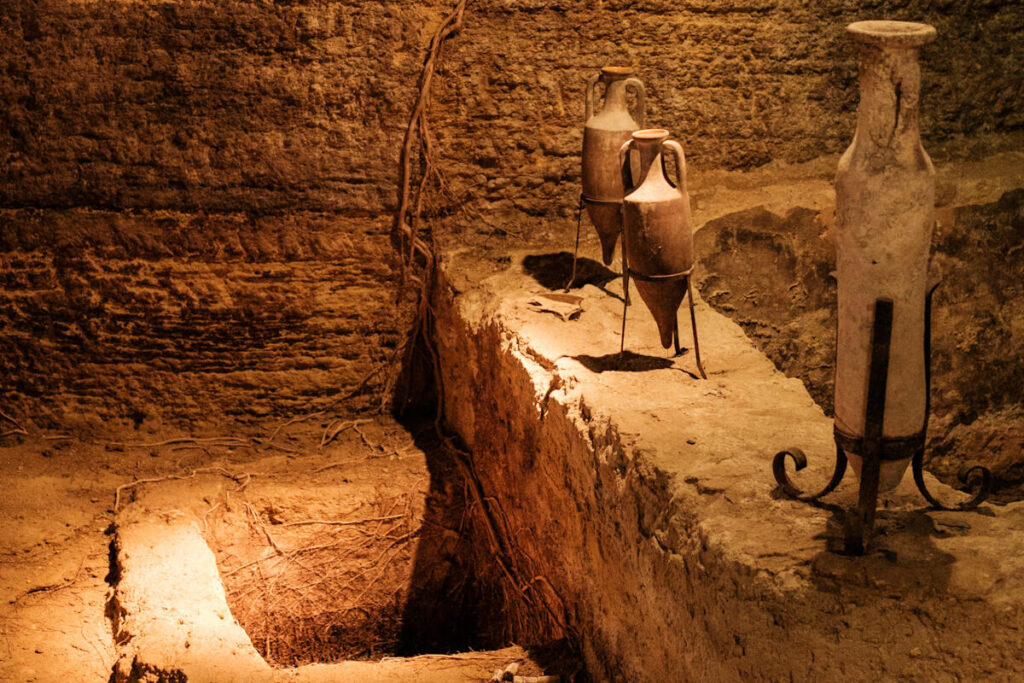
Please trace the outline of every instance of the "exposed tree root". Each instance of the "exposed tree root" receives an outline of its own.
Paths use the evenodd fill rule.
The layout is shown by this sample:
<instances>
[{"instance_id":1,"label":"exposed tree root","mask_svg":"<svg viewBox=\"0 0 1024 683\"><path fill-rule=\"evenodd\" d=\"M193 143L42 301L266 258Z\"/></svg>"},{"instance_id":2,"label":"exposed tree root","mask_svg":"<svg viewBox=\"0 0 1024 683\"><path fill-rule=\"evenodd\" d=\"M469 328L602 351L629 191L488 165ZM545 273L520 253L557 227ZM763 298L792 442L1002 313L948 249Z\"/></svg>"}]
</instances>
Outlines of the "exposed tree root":
<instances>
[{"instance_id":1,"label":"exposed tree root","mask_svg":"<svg viewBox=\"0 0 1024 683\"><path fill-rule=\"evenodd\" d=\"M0 410L0 417L16 427L14 429L0 432L0 439L6 438L6 437L19 435L22 436L28 436L28 432L20 422L6 413Z\"/></svg>"},{"instance_id":2,"label":"exposed tree root","mask_svg":"<svg viewBox=\"0 0 1024 683\"><path fill-rule=\"evenodd\" d=\"M44 593L55 593L71 587L78 581L86 561L84 557L74 576L56 584L50 584L34 586L23 592L17 597L8 603L14 606L29 596Z\"/></svg>"},{"instance_id":3,"label":"exposed tree root","mask_svg":"<svg viewBox=\"0 0 1024 683\"><path fill-rule=\"evenodd\" d=\"M392 235L395 242L401 249L402 283L406 283L410 269L416 261L417 252L427 260L432 260L432 236L428 237L429 242L420 239L417 232L428 183L433 176L443 185L436 163L437 155L429 130L428 107L433 79L436 72L437 62L444 42L462 29L467 0L457 0L452 10L443 21L431 39L418 84L418 94L404 138L400 159L399 204L395 216ZM418 138L422 153L421 171L412 208L410 202L412 183L413 148Z\"/></svg>"},{"instance_id":4,"label":"exposed tree root","mask_svg":"<svg viewBox=\"0 0 1024 683\"><path fill-rule=\"evenodd\" d=\"M235 474L221 467L207 467L192 470L186 474L169 475L158 477L140 479L135 481L118 486L115 492L115 497L113 510L116 514L120 508L122 492L143 485L167 481L191 479L200 474L219 474L231 479L244 488L254 475L247 473Z\"/></svg>"},{"instance_id":5,"label":"exposed tree root","mask_svg":"<svg viewBox=\"0 0 1024 683\"><path fill-rule=\"evenodd\" d=\"M292 419L280 425L267 438L255 437L220 436L202 438L194 437L177 437L154 442L110 442L106 444L107 450L118 451L133 449L152 449L169 448L176 450L198 449L208 453L210 448L226 448L231 449L248 448L258 452L272 449L295 455L307 455L304 451L291 448L275 442L278 436L290 426L325 415L327 411L320 411ZM369 448L373 449L362 432L358 430L358 426L373 421L367 418L356 420L335 420L329 423L323 433L318 447L322 448L332 442L345 430L353 428L359 433L362 440ZM72 438L64 435L42 437L55 440Z\"/></svg>"},{"instance_id":6,"label":"exposed tree root","mask_svg":"<svg viewBox=\"0 0 1024 683\"><path fill-rule=\"evenodd\" d=\"M298 526L315 525L338 526L348 526L368 524L367 523L389 521L399 519L403 519L406 515L394 515L353 520L303 520L283 523L279 526Z\"/></svg>"},{"instance_id":7,"label":"exposed tree root","mask_svg":"<svg viewBox=\"0 0 1024 683\"><path fill-rule=\"evenodd\" d=\"M281 431L292 425L303 422L310 419L324 415L327 411L319 411L295 418L294 418L286 422L274 429L270 436L266 441L264 445L269 447L273 442Z\"/></svg>"},{"instance_id":8,"label":"exposed tree root","mask_svg":"<svg viewBox=\"0 0 1024 683\"><path fill-rule=\"evenodd\" d=\"M346 429L353 428L361 434L358 429L358 425L372 421L367 419L353 420L336 421L328 426L323 433L319 447L322 448L327 445ZM365 437L362 438L365 442Z\"/></svg>"},{"instance_id":9,"label":"exposed tree root","mask_svg":"<svg viewBox=\"0 0 1024 683\"><path fill-rule=\"evenodd\" d=\"M27 431L21 423L17 420L6 413L0 409L0 418L5 420L14 425L17 429L24 433L27 433Z\"/></svg>"},{"instance_id":10,"label":"exposed tree root","mask_svg":"<svg viewBox=\"0 0 1024 683\"><path fill-rule=\"evenodd\" d=\"M467 483L471 513L475 517L487 540L491 558L503 578L504 604L511 606L519 604L525 608L507 616L521 619L523 614L538 615L538 609L548 614L555 631L562 636L575 636L566 618L564 605L549 581L529 570L536 565L517 545L505 521L505 515L496 499L486 495L474 467L471 454L457 446L445 429L445 394L443 377L434 344L435 317L430 303L435 292L438 263L432 221L428 219L422 234L423 210L431 183L436 182L439 189L444 191L445 183L438 168L436 147L431 136L428 114L430 89L443 43L462 28L467 1L458 0L431 40L419 81L419 91L406 132L400 158L399 201L392 228L392 241L398 251L401 267L400 299L409 283L416 287L416 314L406 343L400 347L406 369L410 368L417 349L424 351L429 359L437 395L435 430L443 446L448 449ZM413 151L419 141L419 177L413 190ZM510 630L520 633L537 633L539 625L513 624ZM537 594L534 586L543 582L555 600ZM560 614L551 605L552 601L559 606ZM391 393L389 386L385 400Z\"/></svg>"},{"instance_id":11,"label":"exposed tree root","mask_svg":"<svg viewBox=\"0 0 1024 683\"><path fill-rule=\"evenodd\" d=\"M133 448L145 449L150 448L158 448L175 445L190 444L212 447L241 447L253 445L253 441L245 438L227 436L229 437L216 437L202 438L184 437L169 439L163 441L147 443L129 442L109 442L108 449L115 450Z\"/></svg>"}]
</instances>

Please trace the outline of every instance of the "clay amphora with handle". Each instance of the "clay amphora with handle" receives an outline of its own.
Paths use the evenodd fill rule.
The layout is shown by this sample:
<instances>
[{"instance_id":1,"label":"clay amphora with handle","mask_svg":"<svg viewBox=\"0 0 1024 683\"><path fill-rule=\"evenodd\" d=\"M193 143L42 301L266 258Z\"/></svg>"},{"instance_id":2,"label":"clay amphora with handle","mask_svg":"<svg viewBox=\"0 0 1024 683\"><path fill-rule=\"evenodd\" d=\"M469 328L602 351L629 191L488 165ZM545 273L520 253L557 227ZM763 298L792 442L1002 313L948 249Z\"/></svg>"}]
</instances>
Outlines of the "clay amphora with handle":
<instances>
[{"instance_id":1,"label":"clay amphora with handle","mask_svg":"<svg viewBox=\"0 0 1024 683\"><path fill-rule=\"evenodd\" d=\"M586 91L582 162L582 186L583 202L600 238L604 264L610 265L622 227L621 208L624 193L618 161L618 150L630 137L631 133L643 126L645 117L645 92L642 82L633 76L634 72L631 67L607 66L588 81ZM636 89L638 110L635 117L628 109L627 92L630 88ZM604 85L603 102L598 110L600 84Z\"/></svg>"},{"instance_id":2,"label":"clay amphora with handle","mask_svg":"<svg viewBox=\"0 0 1024 683\"><path fill-rule=\"evenodd\" d=\"M686 164L682 146L664 129L647 129L634 132L629 141L621 146L619 153L619 165L626 193L623 202L624 240L624 271L635 283L641 297L656 321L664 349L674 345L679 352L677 311L690 287L689 276L694 266L694 255L689 196L686 190ZM672 182L665 171L665 151L671 152L675 160L678 185ZM636 150L640 162L636 173L633 169L631 150ZM691 294L691 319L696 349L697 332L693 315Z\"/></svg>"}]
</instances>

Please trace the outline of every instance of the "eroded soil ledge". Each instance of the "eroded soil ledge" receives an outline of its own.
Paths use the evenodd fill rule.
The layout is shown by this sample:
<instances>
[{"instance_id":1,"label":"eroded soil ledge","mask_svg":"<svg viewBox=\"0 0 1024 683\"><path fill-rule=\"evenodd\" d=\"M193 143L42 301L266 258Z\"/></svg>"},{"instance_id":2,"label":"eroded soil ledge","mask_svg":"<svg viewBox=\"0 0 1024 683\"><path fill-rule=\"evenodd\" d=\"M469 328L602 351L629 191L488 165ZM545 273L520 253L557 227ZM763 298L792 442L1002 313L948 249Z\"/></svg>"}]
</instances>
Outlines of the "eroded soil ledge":
<instances>
[{"instance_id":1,"label":"eroded soil ledge","mask_svg":"<svg viewBox=\"0 0 1024 683\"><path fill-rule=\"evenodd\" d=\"M1024 505L987 506L978 514L927 511L909 479L881 503L876 538L870 555L852 558L830 552L841 534L835 509L815 508L776 497L769 459L780 448L800 444L812 463L799 477L808 487L826 479L832 456L832 424L799 381L782 375L732 321L698 301L697 314L708 381L694 379L692 351L673 360L658 345L653 323L641 306L633 307L627 333L627 362L618 365L620 288L596 263L584 262L590 284L577 289L584 312L568 322L529 304L566 280L563 236L538 235L524 245L455 249L446 256L444 280L435 299L437 341L443 366L446 419L468 445L482 485L503 509L522 556L549 588L542 593L551 610L566 615L594 680L878 680L883 677L945 680L1024 675L1019 626L1024 599L1019 548L1024 542ZM851 476L829 502L849 506L857 494ZM926 475L931 487L950 500L960 495Z\"/></svg>"}]
</instances>

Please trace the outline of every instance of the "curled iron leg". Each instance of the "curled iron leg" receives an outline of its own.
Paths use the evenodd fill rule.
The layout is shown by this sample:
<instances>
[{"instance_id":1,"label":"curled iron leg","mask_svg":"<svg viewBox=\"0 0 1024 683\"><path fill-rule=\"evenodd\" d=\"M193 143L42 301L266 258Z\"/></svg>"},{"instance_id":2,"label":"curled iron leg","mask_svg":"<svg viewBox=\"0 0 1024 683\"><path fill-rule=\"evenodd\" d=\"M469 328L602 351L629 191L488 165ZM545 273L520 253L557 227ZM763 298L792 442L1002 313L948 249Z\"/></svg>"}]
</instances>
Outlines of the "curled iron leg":
<instances>
[{"instance_id":1,"label":"curled iron leg","mask_svg":"<svg viewBox=\"0 0 1024 683\"><path fill-rule=\"evenodd\" d=\"M924 498L935 508L941 510L971 510L976 508L990 495L992 483L991 471L977 463L970 463L961 468L958 477L962 484L970 486L975 491L970 499L953 507L945 506L929 492L924 482L923 471L924 450L920 449L913 455L912 464L913 476L918 489ZM936 282L929 289L926 296L924 352L926 361L926 380L927 392L925 430L930 412L931 363L931 312L933 295L940 283Z\"/></svg>"},{"instance_id":2,"label":"curled iron leg","mask_svg":"<svg viewBox=\"0 0 1024 683\"><path fill-rule=\"evenodd\" d=\"M786 460L787 456L792 459L796 471L803 470L807 465L807 458L804 452L798 448L791 448L778 452L774 457L772 466L775 479L781 489L788 497L807 502L815 501L833 491L839 484L843 478L847 467L847 458L842 449L837 448L835 466L831 479L825 487L817 493L809 495L805 493L794 484L789 478L786 469Z\"/></svg>"},{"instance_id":3,"label":"curled iron leg","mask_svg":"<svg viewBox=\"0 0 1024 683\"><path fill-rule=\"evenodd\" d=\"M924 481L923 459L924 451L920 450L913 455L912 468L914 479L919 491L932 507L941 510L973 510L986 500L991 491L992 479L990 471L986 468L976 463L970 463L961 468L958 477L963 485L968 485L975 491L970 499L962 503L952 506L945 505L929 492Z\"/></svg>"}]
</instances>

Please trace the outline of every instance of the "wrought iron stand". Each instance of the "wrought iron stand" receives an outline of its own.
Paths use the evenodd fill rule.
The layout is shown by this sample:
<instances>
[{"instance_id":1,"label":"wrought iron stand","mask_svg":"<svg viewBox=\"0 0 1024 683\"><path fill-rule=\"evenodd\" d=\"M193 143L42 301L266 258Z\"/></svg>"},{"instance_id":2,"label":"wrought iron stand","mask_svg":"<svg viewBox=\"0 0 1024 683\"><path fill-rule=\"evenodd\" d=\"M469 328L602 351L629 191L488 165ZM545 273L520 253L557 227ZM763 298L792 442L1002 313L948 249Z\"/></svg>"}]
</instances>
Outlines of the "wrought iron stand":
<instances>
[{"instance_id":1,"label":"wrought iron stand","mask_svg":"<svg viewBox=\"0 0 1024 683\"><path fill-rule=\"evenodd\" d=\"M614 202L602 200L590 199L581 193L579 197L577 208L577 226L571 275L570 279L564 288L564 292L568 293L575 282L577 272L578 254L581 232L582 213L587 203L594 204L621 204L621 202ZM624 298L627 304L629 303L629 297L628 292L624 292Z\"/></svg>"},{"instance_id":2,"label":"wrought iron stand","mask_svg":"<svg viewBox=\"0 0 1024 683\"><path fill-rule=\"evenodd\" d=\"M563 290L569 292L576 279L577 268L578 252L581 234L581 227L582 215L586 200L582 192L579 197L577 208L577 225L571 275L570 279Z\"/></svg>"},{"instance_id":3,"label":"wrought iron stand","mask_svg":"<svg viewBox=\"0 0 1024 683\"><path fill-rule=\"evenodd\" d=\"M624 352L624 347L626 320L628 308L630 304L629 289L630 278L647 282L665 282L679 280L684 280L687 288L691 326L693 336L696 365L702 379L708 379L701 363L698 335L694 309L694 302L690 277L693 270L692 266L684 272L654 276L638 273L630 269L626 258L625 235L622 234L622 260L624 301L620 342L620 358ZM681 351L677 321L673 339L675 355L680 355Z\"/></svg>"},{"instance_id":4,"label":"wrought iron stand","mask_svg":"<svg viewBox=\"0 0 1024 683\"><path fill-rule=\"evenodd\" d=\"M877 505L881 462L911 458L913 475L917 488L932 507L942 510L972 510L986 499L991 489L991 475L988 469L978 464L968 464L960 470L959 478L962 483L976 488L974 495L967 501L952 507L942 504L927 490L923 476L923 462L930 401L926 399L924 426L920 432L909 437L883 438L885 405L893 315L893 301L888 299L878 299L875 306L864 437L856 437L834 428L836 451L835 469L829 483L817 493L806 494L793 484L786 471L786 456L792 458L796 472L807 466L807 456L798 448L783 450L775 455L772 465L774 477L783 493L792 498L806 502L815 502L834 490L842 480L848 464L847 452L861 454L862 465L857 509L846 514L844 534L845 551L850 554L863 554L873 532ZM927 393L930 397L931 371L930 357L931 335L931 301L935 286L927 294L925 313L925 348Z\"/></svg>"}]
</instances>

